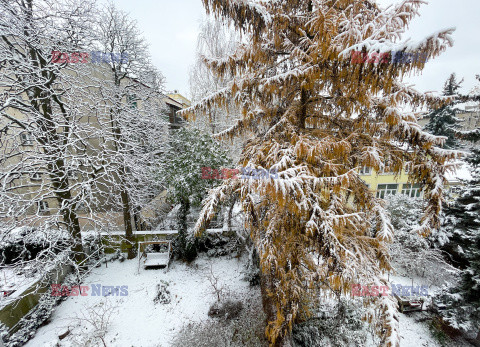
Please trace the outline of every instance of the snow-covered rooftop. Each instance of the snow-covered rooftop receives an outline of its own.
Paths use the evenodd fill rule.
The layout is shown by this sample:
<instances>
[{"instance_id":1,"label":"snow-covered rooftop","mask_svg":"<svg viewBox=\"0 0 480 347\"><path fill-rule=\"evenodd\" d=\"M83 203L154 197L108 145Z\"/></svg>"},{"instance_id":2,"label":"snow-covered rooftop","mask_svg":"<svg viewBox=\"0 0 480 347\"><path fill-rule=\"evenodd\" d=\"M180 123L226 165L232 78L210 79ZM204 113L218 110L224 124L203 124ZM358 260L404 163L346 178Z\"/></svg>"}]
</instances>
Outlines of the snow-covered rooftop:
<instances>
[{"instance_id":1,"label":"snow-covered rooftop","mask_svg":"<svg viewBox=\"0 0 480 347\"><path fill-rule=\"evenodd\" d=\"M471 180L472 178L471 170L469 166L467 164L463 164L454 172L450 172L445 175L450 183L454 183L459 182L463 180Z\"/></svg>"}]
</instances>

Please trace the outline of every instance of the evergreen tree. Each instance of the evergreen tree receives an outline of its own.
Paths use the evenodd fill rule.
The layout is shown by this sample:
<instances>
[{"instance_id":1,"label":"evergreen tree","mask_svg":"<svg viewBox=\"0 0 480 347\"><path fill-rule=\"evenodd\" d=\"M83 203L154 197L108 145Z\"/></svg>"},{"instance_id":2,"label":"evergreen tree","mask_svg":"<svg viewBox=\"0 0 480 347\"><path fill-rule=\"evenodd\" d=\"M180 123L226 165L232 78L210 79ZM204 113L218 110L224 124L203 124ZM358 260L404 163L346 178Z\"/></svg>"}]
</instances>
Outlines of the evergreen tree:
<instances>
[{"instance_id":1,"label":"evergreen tree","mask_svg":"<svg viewBox=\"0 0 480 347\"><path fill-rule=\"evenodd\" d=\"M444 318L454 327L470 333L477 334L477 340L480 340L480 332L479 328L480 320L480 149L479 145L480 137L480 128L459 132L456 134L464 140L472 142L471 152L467 160L472 168L472 179L464 183L454 203L446 209L445 229L450 241L443 246L444 250L451 255L454 264L462 270L460 281L457 285L444 292L440 299L447 303L447 309L443 313ZM477 85L468 96L468 100L479 101L479 89ZM480 81L480 75L475 76Z\"/></svg>"},{"instance_id":2,"label":"evergreen tree","mask_svg":"<svg viewBox=\"0 0 480 347\"><path fill-rule=\"evenodd\" d=\"M170 201L180 205L177 216L179 233L176 242L177 249L180 257L186 260L192 260L196 254L194 244L189 241L187 230L187 219L191 206L198 206L207 193L208 189L218 184L222 167L229 163L226 153L209 135L197 129L182 128L173 132L169 145L162 159L162 166L158 176L161 183L167 188Z\"/></svg>"},{"instance_id":3,"label":"evergreen tree","mask_svg":"<svg viewBox=\"0 0 480 347\"><path fill-rule=\"evenodd\" d=\"M480 322L480 148L475 148L468 161L473 168L473 179L462 188L454 204L447 209L447 221L446 226L450 229L451 237L450 241L447 245L448 250L463 270L459 284L444 294L442 299L448 304L447 308L443 313L447 321L454 327L469 332L480 334L479 326Z\"/></svg>"},{"instance_id":4,"label":"evergreen tree","mask_svg":"<svg viewBox=\"0 0 480 347\"><path fill-rule=\"evenodd\" d=\"M393 239L392 228L382 200L375 197L359 176L358 168L365 166L399 174L407 164L413 183L424 183L427 207L418 231L423 234L438 226L443 197L443 184L448 163L458 156L457 152L440 149L445 140L422 131L413 112L402 112L399 105L408 104L415 108L438 100L419 93L401 82L401 77L424 67L424 62L418 61L404 63L390 62L392 51L423 53L431 59L451 45L452 30L440 31L412 46L409 41L401 41L401 36L409 22L417 15L421 0L408 0L384 10L373 1L333 0L238 1L234 0L204 0L206 11L226 20L245 35L236 53L224 59L205 59L208 65L218 76L231 75L235 77L225 87L184 112L190 114L206 112L212 107L225 105L233 99L242 110L242 117L230 128L218 135L229 139L250 130L254 136L245 145L240 163L244 167L276 170L278 177L265 179L228 179L220 186L211 190L196 226L197 235L204 230L220 205L233 194L238 194L246 217L246 224L260 256L262 300L267 319L266 335L272 346L287 345L292 326L308 317L321 289L324 294L349 294L353 283L386 283L381 271L389 269L388 243ZM372 299L378 308L367 312L366 319L376 325L384 346L396 346L399 342L396 303L388 296ZM350 55L359 49L371 56L388 52L389 61L352 63Z\"/></svg>"},{"instance_id":5,"label":"evergreen tree","mask_svg":"<svg viewBox=\"0 0 480 347\"><path fill-rule=\"evenodd\" d=\"M457 92L461 87L462 82L463 84L464 79L461 79L463 80L457 82L456 74L452 73L444 84L443 93L444 96L453 96L458 94Z\"/></svg>"},{"instance_id":6,"label":"evergreen tree","mask_svg":"<svg viewBox=\"0 0 480 347\"><path fill-rule=\"evenodd\" d=\"M444 147L447 148L454 148L458 147L458 140L456 139L455 132L460 126L460 120L456 116L455 101L435 110L434 110L428 115L429 121L425 128L429 132L435 135L447 137ZM449 97L455 96L463 81L463 78L461 81L457 82L455 73L452 73L445 83L443 91L443 95Z\"/></svg>"}]
</instances>

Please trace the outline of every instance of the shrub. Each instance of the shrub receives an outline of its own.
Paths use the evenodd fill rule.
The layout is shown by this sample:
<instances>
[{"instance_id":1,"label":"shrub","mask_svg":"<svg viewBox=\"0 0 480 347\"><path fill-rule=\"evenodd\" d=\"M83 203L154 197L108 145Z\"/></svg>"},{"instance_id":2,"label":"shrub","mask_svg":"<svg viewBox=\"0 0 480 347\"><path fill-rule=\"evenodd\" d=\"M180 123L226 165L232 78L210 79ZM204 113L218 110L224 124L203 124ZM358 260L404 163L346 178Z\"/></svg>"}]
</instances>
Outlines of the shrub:
<instances>
[{"instance_id":1,"label":"shrub","mask_svg":"<svg viewBox=\"0 0 480 347\"><path fill-rule=\"evenodd\" d=\"M36 258L47 251L56 254L69 247L69 236L65 231L54 229L39 229L31 227L21 227L11 230L0 230L4 235L0 247L0 264L5 264L9 265L21 261L28 261Z\"/></svg>"},{"instance_id":2,"label":"shrub","mask_svg":"<svg viewBox=\"0 0 480 347\"><path fill-rule=\"evenodd\" d=\"M265 317L262 310L259 295L242 304L243 308L237 317L226 320L209 320L202 322L185 325L172 342L172 347L242 347L246 346L253 347L266 347L268 344L264 336L264 327Z\"/></svg>"},{"instance_id":3,"label":"shrub","mask_svg":"<svg viewBox=\"0 0 480 347\"><path fill-rule=\"evenodd\" d=\"M204 233L198 240L198 248L199 252L206 252L208 257L217 257L229 255L239 255L243 249L242 242L238 236L234 233Z\"/></svg>"},{"instance_id":4,"label":"shrub","mask_svg":"<svg viewBox=\"0 0 480 347\"><path fill-rule=\"evenodd\" d=\"M161 283L157 284L156 290L157 292L154 299L154 303L169 304L171 301L171 294L169 290L168 289L169 283L165 281L161 280Z\"/></svg>"},{"instance_id":5,"label":"shrub","mask_svg":"<svg viewBox=\"0 0 480 347\"><path fill-rule=\"evenodd\" d=\"M365 346L368 334L366 323L361 320L361 310L354 302L345 300L340 300L331 314L323 314L308 320L298 325L294 326L292 333L292 347L314 347L333 346L337 347L352 346Z\"/></svg>"},{"instance_id":6,"label":"shrub","mask_svg":"<svg viewBox=\"0 0 480 347\"><path fill-rule=\"evenodd\" d=\"M177 236L172 243L172 252L174 257L188 262L195 260L198 255L197 247L198 241L193 236L189 235L184 231L180 230Z\"/></svg>"},{"instance_id":7,"label":"shrub","mask_svg":"<svg viewBox=\"0 0 480 347\"><path fill-rule=\"evenodd\" d=\"M228 300L223 303L215 302L210 308L208 314L211 317L219 318L223 318L227 320L233 319L238 317L241 312L243 308L243 305L241 301Z\"/></svg>"}]
</instances>

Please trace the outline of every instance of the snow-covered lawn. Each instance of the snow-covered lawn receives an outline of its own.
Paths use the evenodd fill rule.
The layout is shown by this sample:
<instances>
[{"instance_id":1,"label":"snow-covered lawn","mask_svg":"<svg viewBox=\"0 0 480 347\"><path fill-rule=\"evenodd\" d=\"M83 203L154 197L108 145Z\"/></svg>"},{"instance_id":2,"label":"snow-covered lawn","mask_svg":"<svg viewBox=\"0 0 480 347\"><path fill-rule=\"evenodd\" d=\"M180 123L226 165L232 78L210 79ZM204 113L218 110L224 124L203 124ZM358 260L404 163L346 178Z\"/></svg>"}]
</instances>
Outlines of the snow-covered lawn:
<instances>
[{"instance_id":1,"label":"snow-covered lawn","mask_svg":"<svg viewBox=\"0 0 480 347\"><path fill-rule=\"evenodd\" d=\"M400 338L400 347L413 347L411 346L420 347L424 346L427 347L439 347L441 346L433 337L426 324L416 321L421 315L421 313L413 313L403 314L399 313Z\"/></svg>"},{"instance_id":2,"label":"snow-covered lawn","mask_svg":"<svg viewBox=\"0 0 480 347\"><path fill-rule=\"evenodd\" d=\"M100 284L107 286L128 286L128 296L85 296L69 297L56 309L49 324L39 329L34 337L26 346L32 347L45 346L69 346L84 345L86 336L92 336L92 327L83 316L89 317L87 308L96 305L112 306L114 312L108 325L105 340L107 346L168 346L173 338L183 326L189 323L209 319L207 314L210 306L215 300L213 288L208 279L211 272L219 279L219 285L230 291L232 299L258 295L259 287L251 289L246 281L242 280L243 263L236 259L199 257L192 265L172 261L168 272L163 269L141 270L137 273L138 260L108 263L108 268L103 264L101 268L97 268L86 279L83 285ZM156 287L162 281L168 282L172 300L170 304L154 303ZM59 336L68 330L72 332L60 341ZM97 306L97 312L103 311Z\"/></svg>"},{"instance_id":3,"label":"snow-covered lawn","mask_svg":"<svg viewBox=\"0 0 480 347\"><path fill-rule=\"evenodd\" d=\"M88 308L95 308L96 312L105 312L107 316L111 314L110 319L105 319L103 323L107 323L104 340L107 346L133 346L137 347L168 346L181 329L189 323L210 319L207 314L210 306L217 299L210 281L212 273L218 280L218 286L229 293L231 299L243 299L259 295L259 288L250 288L248 282L243 280L243 262L236 259L222 258L209 258L202 256L190 265L179 262L172 262L168 271L161 269L143 270L137 271L138 263L136 259L122 262L116 261L95 269L86 279L82 285L100 284L104 286L128 286L128 296L83 296L69 297L56 309L49 324L39 329L34 338L27 343L27 347L56 346L93 346L102 345L99 339L92 338L95 334L93 327L88 321L91 317ZM439 346L432 336L426 324L418 321L422 313L400 314L401 347L420 346ZM169 304L154 303L157 284L167 282L172 300ZM69 334L62 340L58 337L69 330ZM401 282L399 277L395 277L396 282ZM96 333L103 336L97 329Z\"/></svg>"}]
</instances>

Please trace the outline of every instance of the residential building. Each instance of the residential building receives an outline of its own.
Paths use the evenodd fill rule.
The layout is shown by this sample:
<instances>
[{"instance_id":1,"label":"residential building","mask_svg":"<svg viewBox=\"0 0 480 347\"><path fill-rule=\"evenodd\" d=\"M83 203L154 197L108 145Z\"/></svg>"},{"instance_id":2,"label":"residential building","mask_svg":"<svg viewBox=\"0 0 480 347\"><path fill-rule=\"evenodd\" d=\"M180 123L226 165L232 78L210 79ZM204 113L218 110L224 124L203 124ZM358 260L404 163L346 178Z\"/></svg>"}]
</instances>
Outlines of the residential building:
<instances>
[{"instance_id":1,"label":"residential building","mask_svg":"<svg viewBox=\"0 0 480 347\"><path fill-rule=\"evenodd\" d=\"M115 155L114 144L102 138L101 129L109 125L111 121L108 110L110 109L108 96L101 100L106 105L91 107L92 100L87 99L89 94L83 92L68 94L76 100L72 104L79 108L73 115L82 138L88 139L83 152L76 146L66 149L67 153L65 161L70 188L75 196L94 182L89 194L94 204L87 206L80 201L76 205L80 224L83 230L95 229L95 219L102 220L102 224L112 229L123 229L123 215L111 198L105 197L117 194L112 179L108 180L98 178L97 165L105 166L109 155ZM48 221L55 224L59 208L58 201L50 189L50 172L43 161L35 159L35 153L42 153L42 148L30 133L18 127L9 126L5 117L0 117L0 179L4 192L8 190L16 204L15 208L21 207L23 201L25 206L21 217L15 217L15 225L36 225ZM176 92L175 98L182 100L182 103L166 95L154 100L148 105L143 105L133 92L123 100L142 113L143 106L150 109L162 110L162 103L170 109L169 120L171 129L177 127L184 121L176 113L188 103L188 100ZM102 73L102 65L91 64L91 73L81 77L99 81L109 75ZM26 120L27 116L16 109L7 107L4 111L11 119ZM8 215L8 209L13 206L0 206L0 223L14 221ZM109 153L102 158L96 155L100 148L107 148ZM169 134L167 126L164 133L165 138L159 142L167 142ZM61 134L66 131L65 127L59 126L57 133ZM22 100L28 100L27 95L21 95ZM88 90L94 95L96 90ZM97 175L93 182L92 175ZM86 85L96 85L87 82ZM22 197L15 200L15 196ZM101 93L96 91L97 96Z\"/></svg>"}]
</instances>

